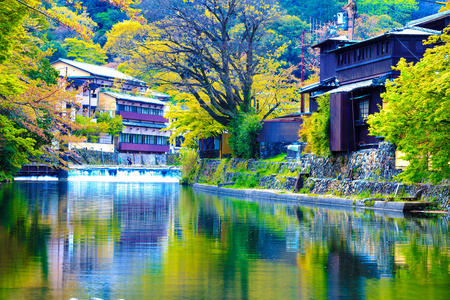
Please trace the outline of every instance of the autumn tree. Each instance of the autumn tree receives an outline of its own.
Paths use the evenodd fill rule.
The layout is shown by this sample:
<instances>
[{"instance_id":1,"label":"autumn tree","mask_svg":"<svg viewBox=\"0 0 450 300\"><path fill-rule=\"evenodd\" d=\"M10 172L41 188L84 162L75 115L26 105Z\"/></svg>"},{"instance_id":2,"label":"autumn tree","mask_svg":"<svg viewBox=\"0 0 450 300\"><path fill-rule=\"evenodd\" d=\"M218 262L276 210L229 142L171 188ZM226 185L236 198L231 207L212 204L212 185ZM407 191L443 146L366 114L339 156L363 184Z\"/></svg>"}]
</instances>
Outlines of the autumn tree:
<instances>
[{"instance_id":1,"label":"autumn tree","mask_svg":"<svg viewBox=\"0 0 450 300\"><path fill-rule=\"evenodd\" d=\"M401 158L409 162L405 171L397 177L406 182L413 182L430 181L435 183L445 179L449 179L450 173L450 112L448 108L450 104L450 41L449 28L445 28L443 35L430 37L428 43L435 44L434 48L428 49L421 60L415 64L407 62L402 58L395 69L400 71L400 76L392 82L386 82L386 91L383 95L383 106L379 113L369 116L370 134L378 136L384 136L386 140L396 145L398 150L406 155Z\"/></svg>"},{"instance_id":2,"label":"autumn tree","mask_svg":"<svg viewBox=\"0 0 450 300\"><path fill-rule=\"evenodd\" d=\"M290 100L293 95L282 91L295 85L295 81L287 75L283 78L276 78L276 89L255 89L257 81L263 82L268 79L269 66L274 64L274 58L281 52L265 49L262 41L267 32L264 28L279 16L275 4L267 1L237 0L202 0L196 1L166 0L158 0L158 7L164 10L166 18L148 25L140 25L135 22L126 22L114 26L108 36L108 41L105 46L111 54L119 56L126 60L128 66L133 65L144 74L152 74L154 83L170 85L182 93L187 93L193 97L201 109L206 111L211 118L223 127L228 127L233 120L241 119L239 114L258 115L259 121L268 118L283 100ZM279 82L290 83L292 85L283 85ZM279 70L277 65L272 70Z\"/></svg>"},{"instance_id":3,"label":"autumn tree","mask_svg":"<svg viewBox=\"0 0 450 300\"><path fill-rule=\"evenodd\" d=\"M48 163L60 159L62 153L68 153L68 143L78 140L71 135L72 130L80 129L78 125L73 122L69 106L76 106L78 102L76 96L77 92L66 89L67 85L65 81L58 78L58 73L50 65L47 57L51 54L51 50L43 51L39 48L44 44L38 33L47 27L49 20L57 21L74 31L80 36L87 40L93 35L90 29L58 12L52 1L48 0L44 3L39 0L4 0L0 6L0 74L0 139L0 173L6 176L11 176L32 157L43 159Z\"/></svg>"}]
</instances>

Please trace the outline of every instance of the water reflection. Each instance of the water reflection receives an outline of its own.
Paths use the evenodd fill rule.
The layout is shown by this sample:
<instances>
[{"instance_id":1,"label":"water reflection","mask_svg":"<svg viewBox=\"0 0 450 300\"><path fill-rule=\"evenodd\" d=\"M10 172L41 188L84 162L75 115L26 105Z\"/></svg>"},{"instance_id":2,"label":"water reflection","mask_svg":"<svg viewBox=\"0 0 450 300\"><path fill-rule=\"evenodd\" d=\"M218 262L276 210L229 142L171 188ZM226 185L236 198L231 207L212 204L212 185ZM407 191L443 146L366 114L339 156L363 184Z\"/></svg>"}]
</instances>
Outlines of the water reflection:
<instances>
[{"instance_id":1,"label":"water reflection","mask_svg":"<svg viewBox=\"0 0 450 300\"><path fill-rule=\"evenodd\" d=\"M56 182L17 182L0 186L0 299L59 299L99 297L103 299L190 298L270 299L287 298L314 299L367 298L380 299L429 297L445 299L450 282L449 217L445 216L426 218L400 218L378 215L370 211L335 210L259 201L248 201L194 192L190 189L166 183Z\"/></svg>"}]
</instances>

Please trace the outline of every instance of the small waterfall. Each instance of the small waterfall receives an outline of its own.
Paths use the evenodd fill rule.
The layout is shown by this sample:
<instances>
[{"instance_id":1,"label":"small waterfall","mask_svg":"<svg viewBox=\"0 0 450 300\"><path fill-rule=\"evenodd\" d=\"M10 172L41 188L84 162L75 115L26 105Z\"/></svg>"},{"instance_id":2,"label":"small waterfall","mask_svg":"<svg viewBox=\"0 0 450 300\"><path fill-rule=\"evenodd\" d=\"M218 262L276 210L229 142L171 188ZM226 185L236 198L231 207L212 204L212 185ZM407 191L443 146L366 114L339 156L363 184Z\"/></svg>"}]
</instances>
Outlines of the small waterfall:
<instances>
[{"instance_id":1,"label":"small waterfall","mask_svg":"<svg viewBox=\"0 0 450 300\"><path fill-rule=\"evenodd\" d=\"M180 169L168 168L132 168L110 167L82 167L84 168L69 169L67 181L89 181L112 182L179 182L181 175ZM24 176L22 177L15 177L14 180L21 181L51 181L58 180L58 176Z\"/></svg>"},{"instance_id":2,"label":"small waterfall","mask_svg":"<svg viewBox=\"0 0 450 300\"><path fill-rule=\"evenodd\" d=\"M142 168L94 168L86 167L88 168L72 169L69 172L68 181L91 181L114 182L179 182L181 175L180 170L167 168L150 168L146 169Z\"/></svg>"}]
</instances>

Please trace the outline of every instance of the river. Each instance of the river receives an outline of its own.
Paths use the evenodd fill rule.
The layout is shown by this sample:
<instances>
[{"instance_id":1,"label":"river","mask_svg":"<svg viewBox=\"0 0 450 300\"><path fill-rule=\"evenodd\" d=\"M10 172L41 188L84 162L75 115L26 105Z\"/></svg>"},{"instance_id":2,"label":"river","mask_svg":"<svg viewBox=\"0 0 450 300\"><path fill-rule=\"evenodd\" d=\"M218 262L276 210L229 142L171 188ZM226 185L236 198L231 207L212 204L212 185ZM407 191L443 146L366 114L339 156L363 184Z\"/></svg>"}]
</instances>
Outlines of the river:
<instances>
[{"instance_id":1,"label":"river","mask_svg":"<svg viewBox=\"0 0 450 300\"><path fill-rule=\"evenodd\" d=\"M394 299L447 299L450 286L450 244L448 215L439 215L420 218L378 214L372 211L337 210L263 201L252 201L197 192L188 187L182 187L175 183L71 181L67 182L49 181L30 182L22 181L0 185L0 299L89 299L95 297L102 299Z\"/></svg>"}]
</instances>

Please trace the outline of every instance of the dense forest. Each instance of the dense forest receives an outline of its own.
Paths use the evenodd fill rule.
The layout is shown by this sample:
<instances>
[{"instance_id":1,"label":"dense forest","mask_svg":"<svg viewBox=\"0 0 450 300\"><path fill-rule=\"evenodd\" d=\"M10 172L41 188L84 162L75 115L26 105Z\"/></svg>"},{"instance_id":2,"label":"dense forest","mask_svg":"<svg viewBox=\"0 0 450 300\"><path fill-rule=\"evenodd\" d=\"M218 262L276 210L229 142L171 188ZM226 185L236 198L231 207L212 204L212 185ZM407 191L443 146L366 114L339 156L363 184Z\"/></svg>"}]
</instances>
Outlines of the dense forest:
<instances>
[{"instance_id":1,"label":"dense forest","mask_svg":"<svg viewBox=\"0 0 450 300\"><path fill-rule=\"evenodd\" d=\"M308 46L318 42L328 37L344 34L336 24L336 15L347 4L347 0L308 0L304 1L292 0L277 0L280 12L279 17L269 25L269 30L273 33L264 40L268 47L278 47L284 44L288 44L279 59L285 61L291 66L300 64L302 48L302 32L305 32L303 43L306 52L306 61L308 65L306 76L311 75L317 62ZM105 64L120 61L116 56L106 52L103 48L107 41L107 32L111 30L114 25L129 19L126 13L119 8L101 0L81 0L82 12L75 16L75 8L66 1L58 0L57 3L61 12L73 18L92 30L95 34L92 41L88 43L77 37L76 33L56 23L43 33L46 41L43 46L44 50L51 48L55 50L49 60L53 61L59 58L66 58L98 64ZM358 0L357 5L357 20L356 39L363 39L376 35L393 28L401 26L410 20L436 13L441 6L433 1L424 0L420 1L412 0ZM165 17L163 10L158 5L157 0L143 0L138 4L134 4L135 8L140 10L147 23L158 21ZM300 75L300 69L293 72L298 78Z\"/></svg>"}]
</instances>

